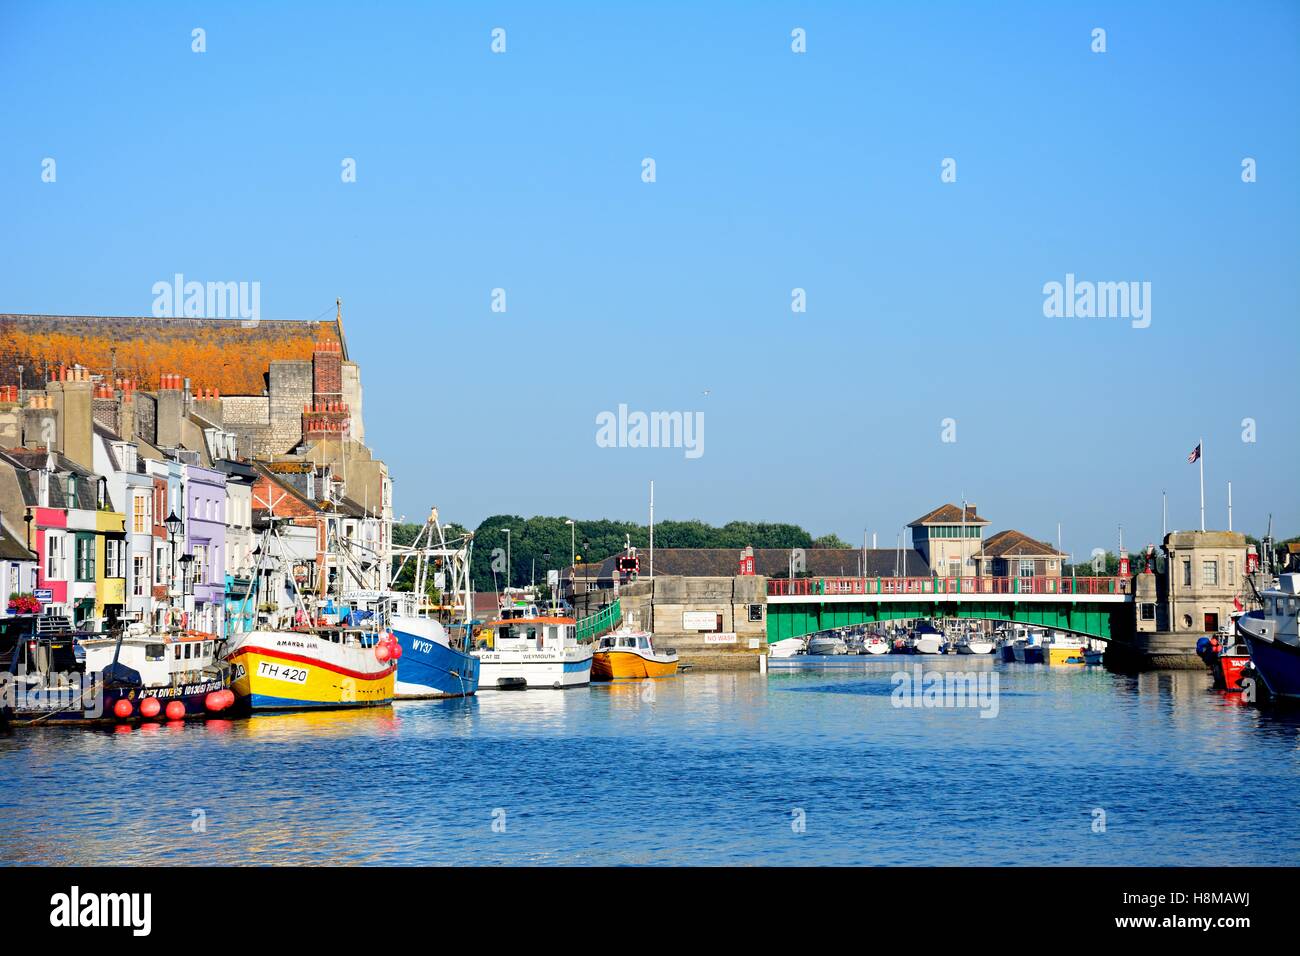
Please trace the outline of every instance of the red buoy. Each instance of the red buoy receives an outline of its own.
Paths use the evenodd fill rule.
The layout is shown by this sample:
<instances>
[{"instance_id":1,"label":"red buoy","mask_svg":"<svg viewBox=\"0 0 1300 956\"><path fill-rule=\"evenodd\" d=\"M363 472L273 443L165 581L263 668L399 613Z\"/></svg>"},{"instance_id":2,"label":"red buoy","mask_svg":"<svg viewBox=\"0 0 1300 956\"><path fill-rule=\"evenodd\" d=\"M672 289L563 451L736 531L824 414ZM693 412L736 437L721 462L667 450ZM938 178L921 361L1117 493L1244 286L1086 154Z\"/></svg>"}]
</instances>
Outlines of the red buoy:
<instances>
[{"instance_id":1,"label":"red buoy","mask_svg":"<svg viewBox=\"0 0 1300 956\"><path fill-rule=\"evenodd\" d=\"M130 701L124 698L121 698L114 703L113 712L118 718L123 719L130 717L133 712L133 706Z\"/></svg>"},{"instance_id":2,"label":"red buoy","mask_svg":"<svg viewBox=\"0 0 1300 956\"><path fill-rule=\"evenodd\" d=\"M220 693L222 694L227 708L235 706L236 701L236 695L231 689L223 689Z\"/></svg>"},{"instance_id":3,"label":"red buoy","mask_svg":"<svg viewBox=\"0 0 1300 956\"><path fill-rule=\"evenodd\" d=\"M159 715L162 708L160 703L156 697L148 697L141 701L140 706L140 713L143 718L153 718Z\"/></svg>"},{"instance_id":4,"label":"red buoy","mask_svg":"<svg viewBox=\"0 0 1300 956\"><path fill-rule=\"evenodd\" d=\"M182 720L185 716L185 707L183 703L177 699L168 703L165 712L165 714L168 720Z\"/></svg>"},{"instance_id":5,"label":"red buoy","mask_svg":"<svg viewBox=\"0 0 1300 956\"><path fill-rule=\"evenodd\" d=\"M389 646L385 643L378 643L375 648L375 655L377 660L382 663L388 661L391 655Z\"/></svg>"},{"instance_id":6,"label":"red buoy","mask_svg":"<svg viewBox=\"0 0 1300 956\"><path fill-rule=\"evenodd\" d=\"M207 694L204 701L205 709L211 712L218 712L226 707L226 702L222 691L218 690Z\"/></svg>"},{"instance_id":7,"label":"red buoy","mask_svg":"<svg viewBox=\"0 0 1300 956\"><path fill-rule=\"evenodd\" d=\"M390 647L390 657L395 661L402 657L403 651L399 642L394 638Z\"/></svg>"}]
</instances>

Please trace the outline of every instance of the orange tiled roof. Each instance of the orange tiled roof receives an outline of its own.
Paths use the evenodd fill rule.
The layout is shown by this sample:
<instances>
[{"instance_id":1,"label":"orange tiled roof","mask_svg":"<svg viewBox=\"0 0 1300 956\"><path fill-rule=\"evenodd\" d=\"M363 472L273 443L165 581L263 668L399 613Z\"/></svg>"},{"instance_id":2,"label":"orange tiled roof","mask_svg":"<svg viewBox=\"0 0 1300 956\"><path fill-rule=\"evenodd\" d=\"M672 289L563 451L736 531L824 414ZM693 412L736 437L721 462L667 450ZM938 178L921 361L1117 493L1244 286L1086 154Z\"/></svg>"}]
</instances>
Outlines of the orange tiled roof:
<instances>
[{"instance_id":1,"label":"orange tiled roof","mask_svg":"<svg viewBox=\"0 0 1300 956\"><path fill-rule=\"evenodd\" d=\"M946 503L910 523L909 527L934 524L960 524L963 520L961 507L950 503ZM990 522L977 515L975 506L968 503L964 520L966 524L986 525Z\"/></svg>"},{"instance_id":2,"label":"orange tiled roof","mask_svg":"<svg viewBox=\"0 0 1300 956\"><path fill-rule=\"evenodd\" d=\"M996 533L986 541L978 556L985 557L1036 556L1048 555L1055 556L1064 556L1064 552L1060 552L1050 545L1016 530L1010 529Z\"/></svg>"},{"instance_id":3,"label":"orange tiled roof","mask_svg":"<svg viewBox=\"0 0 1300 956\"><path fill-rule=\"evenodd\" d=\"M142 389L155 389L161 373L173 373L190 378L194 387L213 387L225 395L262 395L271 360L310 360L317 341L343 342L337 321L260 321L255 324L235 319L217 319L0 314L0 384L18 384L18 365L23 365L24 386L31 388L47 378L46 369L78 363L108 377L116 364L117 376L135 378Z\"/></svg>"}]
</instances>

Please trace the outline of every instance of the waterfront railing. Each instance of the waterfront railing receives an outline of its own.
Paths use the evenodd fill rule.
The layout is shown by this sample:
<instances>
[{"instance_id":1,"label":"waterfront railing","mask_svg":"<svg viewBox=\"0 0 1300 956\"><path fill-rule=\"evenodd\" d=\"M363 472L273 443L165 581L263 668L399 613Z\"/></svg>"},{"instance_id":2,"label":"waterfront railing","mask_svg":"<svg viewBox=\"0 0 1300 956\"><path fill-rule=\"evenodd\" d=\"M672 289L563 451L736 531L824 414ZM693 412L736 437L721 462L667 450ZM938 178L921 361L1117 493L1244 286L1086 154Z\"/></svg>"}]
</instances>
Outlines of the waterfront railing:
<instances>
[{"instance_id":1,"label":"waterfront railing","mask_svg":"<svg viewBox=\"0 0 1300 956\"><path fill-rule=\"evenodd\" d=\"M606 606L590 616L579 619L576 626L576 634L579 641L594 639L614 629L622 620L622 612L620 600L616 599L612 604Z\"/></svg>"},{"instance_id":2,"label":"waterfront railing","mask_svg":"<svg viewBox=\"0 0 1300 956\"><path fill-rule=\"evenodd\" d=\"M767 580L768 596L781 596L937 594L985 594L1094 595L1130 593L1129 579L1120 577L1010 576L949 577L930 576L926 577L819 577Z\"/></svg>"}]
</instances>

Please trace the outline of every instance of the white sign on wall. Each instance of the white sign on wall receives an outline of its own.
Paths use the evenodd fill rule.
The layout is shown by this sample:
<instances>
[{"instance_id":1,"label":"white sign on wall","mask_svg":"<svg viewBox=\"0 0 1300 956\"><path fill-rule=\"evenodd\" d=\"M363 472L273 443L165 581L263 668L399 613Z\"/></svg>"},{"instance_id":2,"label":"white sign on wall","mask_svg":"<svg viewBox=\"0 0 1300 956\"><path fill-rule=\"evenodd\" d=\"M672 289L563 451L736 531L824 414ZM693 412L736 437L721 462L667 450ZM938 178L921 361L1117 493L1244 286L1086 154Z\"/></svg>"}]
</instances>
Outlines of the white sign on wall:
<instances>
[{"instance_id":1,"label":"white sign on wall","mask_svg":"<svg viewBox=\"0 0 1300 956\"><path fill-rule=\"evenodd\" d=\"M737 643L737 635L733 632L725 633L708 633L704 635L705 644L733 644Z\"/></svg>"},{"instance_id":2,"label":"white sign on wall","mask_svg":"<svg viewBox=\"0 0 1300 956\"><path fill-rule=\"evenodd\" d=\"M684 611L682 629L686 631L716 631L719 627L719 616L717 612L705 611Z\"/></svg>"}]
</instances>

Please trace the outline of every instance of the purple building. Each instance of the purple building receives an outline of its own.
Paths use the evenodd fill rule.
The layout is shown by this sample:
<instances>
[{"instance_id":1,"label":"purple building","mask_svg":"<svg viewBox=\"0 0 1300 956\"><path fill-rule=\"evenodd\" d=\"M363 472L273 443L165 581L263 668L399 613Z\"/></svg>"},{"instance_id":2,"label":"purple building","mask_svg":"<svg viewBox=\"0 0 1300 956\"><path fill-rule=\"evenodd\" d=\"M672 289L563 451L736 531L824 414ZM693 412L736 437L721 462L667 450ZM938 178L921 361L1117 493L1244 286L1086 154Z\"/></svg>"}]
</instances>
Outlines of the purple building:
<instances>
[{"instance_id":1,"label":"purple building","mask_svg":"<svg viewBox=\"0 0 1300 956\"><path fill-rule=\"evenodd\" d=\"M226 474L194 465L186 465L186 536L191 560L188 579L192 582L193 610L189 624L189 628L216 634L222 633L224 625L225 581Z\"/></svg>"}]
</instances>

